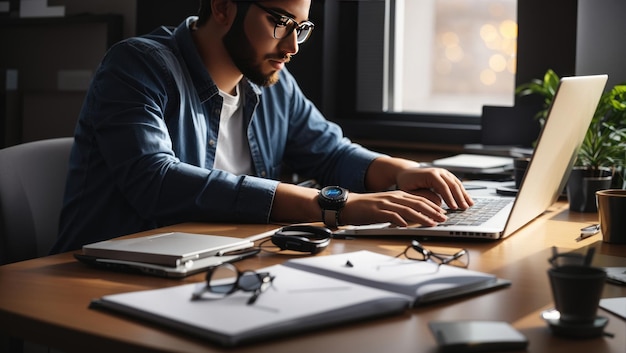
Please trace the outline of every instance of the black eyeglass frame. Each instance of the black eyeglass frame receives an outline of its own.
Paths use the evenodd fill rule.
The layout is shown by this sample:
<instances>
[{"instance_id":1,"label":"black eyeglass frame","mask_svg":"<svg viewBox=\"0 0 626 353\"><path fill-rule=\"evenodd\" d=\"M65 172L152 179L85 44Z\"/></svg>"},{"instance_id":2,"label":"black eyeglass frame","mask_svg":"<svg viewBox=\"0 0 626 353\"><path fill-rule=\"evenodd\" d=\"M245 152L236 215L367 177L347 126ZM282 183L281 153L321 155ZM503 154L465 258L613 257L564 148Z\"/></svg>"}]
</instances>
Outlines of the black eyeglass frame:
<instances>
[{"instance_id":1,"label":"black eyeglass frame","mask_svg":"<svg viewBox=\"0 0 626 353\"><path fill-rule=\"evenodd\" d=\"M297 43L302 44L308 40L315 26L311 21L305 21L298 23L295 19L291 17L266 7L262 5L257 1L253 1L252 3L273 17L274 17L275 23L273 33L273 37L276 39L281 40L287 37L292 34L295 29L297 36ZM285 35L281 37L277 35L277 30L280 25L287 28ZM300 32L308 27L305 38L300 38ZM291 30L288 30L288 25L290 22L293 23Z\"/></svg>"},{"instance_id":2,"label":"black eyeglass frame","mask_svg":"<svg viewBox=\"0 0 626 353\"><path fill-rule=\"evenodd\" d=\"M469 253L466 249L462 249L453 254L449 254L437 253L425 248L416 240L412 240L411 245L407 246L403 252L395 257L404 256L410 260L425 261L432 260L439 265L449 264L453 266L466 268L469 264ZM467 262L462 266L457 265L452 262L464 256L467 256ZM416 258L408 255L407 252L412 249L422 254L423 258Z\"/></svg>"},{"instance_id":3,"label":"black eyeglass frame","mask_svg":"<svg viewBox=\"0 0 626 353\"><path fill-rule=\"evenodd\" d=\"M200 299L202 297L202 293L208 292L225 297L239 290L246 292L253 292L252 298L251 296L246 304L250 305L255 303L258 297L270 287L275 277L268 272L257 272L253 270L248 270L240 271L235 265L228 263L223 263L208 270L205 277L205 286L201 291L197 291L192 294L192 300ZM213 275L221 268L227 268L235 274L237 275L235 280L232 282L227 284L211 285ZM242 280L249 277L252 276L256 278L256 282L251 286L242 285Z\"/></svg>"}]
</instances>

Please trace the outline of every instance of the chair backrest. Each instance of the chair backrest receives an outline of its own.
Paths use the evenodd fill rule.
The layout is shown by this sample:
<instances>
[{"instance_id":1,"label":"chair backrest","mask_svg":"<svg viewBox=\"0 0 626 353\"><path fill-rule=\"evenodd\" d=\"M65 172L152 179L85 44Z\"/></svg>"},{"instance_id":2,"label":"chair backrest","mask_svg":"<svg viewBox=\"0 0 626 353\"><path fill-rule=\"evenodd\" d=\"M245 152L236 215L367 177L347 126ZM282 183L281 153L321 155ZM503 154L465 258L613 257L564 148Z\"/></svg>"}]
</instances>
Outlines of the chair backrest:
<instances>
[{"instance_id":1,"label":"chair backrest","mask_svg":"<svg viewBox=\"0 0 626 353\"><path fill-rule=\"evenodd\" d=\"M0 264L9 263L47 255L57 237L59 217L61 211L70 154L73 138L68 137L43 140L25 143L0 150Z\"/></svg>"}]
</instances>

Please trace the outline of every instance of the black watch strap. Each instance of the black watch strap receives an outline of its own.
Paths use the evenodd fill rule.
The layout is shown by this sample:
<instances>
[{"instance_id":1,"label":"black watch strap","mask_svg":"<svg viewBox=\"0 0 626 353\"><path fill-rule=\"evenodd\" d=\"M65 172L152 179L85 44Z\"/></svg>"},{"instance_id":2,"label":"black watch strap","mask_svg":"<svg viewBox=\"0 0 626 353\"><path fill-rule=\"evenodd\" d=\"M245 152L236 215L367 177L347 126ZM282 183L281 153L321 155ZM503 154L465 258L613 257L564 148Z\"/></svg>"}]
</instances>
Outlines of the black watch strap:
<instances>
[{"instance_id":1,"label":"black watch strap","mask_svg":"<svg viewBox=\"0 0 626 353\"><path fill-rule=\"evenodd\" d=\"M340 211L339 210L323 209L322 210L322 219L324 224L328 227L332 229L337 229L340 223L339 219L339 215Z\"/></svg>"},{"instance_id":2,"label":"black watch strap","mask_svg":"<svg viewBox=\"0 0 626 353\"><path fill-rule=\"evenodd\" d=\"M318 198L318 202L322 212L322 220L327 227L334 229L340 225L339 214L341 210L346 204L348 196L348 190L345 189L338 186L326 186L319 191Z\"/></svg>"}]
</instances>

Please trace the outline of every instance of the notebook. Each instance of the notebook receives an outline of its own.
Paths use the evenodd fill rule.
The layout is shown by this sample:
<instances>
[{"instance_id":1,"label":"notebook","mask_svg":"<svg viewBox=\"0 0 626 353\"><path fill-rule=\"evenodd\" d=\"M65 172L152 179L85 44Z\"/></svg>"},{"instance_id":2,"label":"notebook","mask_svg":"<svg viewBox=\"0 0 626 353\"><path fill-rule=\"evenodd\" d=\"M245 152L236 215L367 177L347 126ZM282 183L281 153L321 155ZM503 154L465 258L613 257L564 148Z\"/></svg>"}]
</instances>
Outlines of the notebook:
<instances>
[{"instance_id":1,"label":"notebook","mask_svg":"<svg viewBox=\"0 0 626 353\"><path fill-rule=\"evenodd\" d=\"M207 285L204 281L163 288L105 295L92 301L89 308L106 309L182 331L227 346L233 346L275 338L288 338L297 333L305 333L315 329L323 329L382 316L404 313L410 307L430 304L442 300L475 294L508 286L511 282L490 274L446 265L438 266L432 263L398 258L368 251L358 251L349 253L291 259L281 264L259 269L258 272L268 272L273 278L271 285L253 304L248 304L251 292L237 291L223 298L209 296L191 301L192 294ZM354 264L349 267L344 264L348 261Z\"/></svg>"},{"instance_id":2,"label":"notebook","mask_svg":"<svg viewBox=\"0 0 626 353\"><path fill-rule=\"evenodd\" d=\"M626 320L626 297L616 297L612 298L604 298L600 300L599 306L603 309L612 313Z\"/></svg>"},{"instance_id":3,"label":"notebook","mask_svg":"<svg viewBox=\"0 0 626 353\"><path fill-rule=\"evenodd\" d=\"M625 285L626 285L626 267L608 267L604 268L607 273L607 281L618 284Z\"/></svg>"},{"instance_id":4,"label":"notebook","mask_svg":"<svg viewBox=\"0 0 626 353\"><path fill-rule=\"evenodd\" d=\"M433 166L443 168L455 173L480 174L490 174L505 173L513 170L513 158L509 157L493 156L463 153L453 156L435 160L432 164Z\"/></svg>"},{"instance_id":5,"label":"notebook","mask_svg":"<svg viewBox=\"0 0 626 353\"><path fill-rule=\"evenodd\" d=\"M516 197L500 196L493 192L488 196L472 197L479 205L504 199L504 205L488 219L477 224L467 225L450 225L443 223L433 227L412 226L406 227L396 227L388 223L348 227L339 231L345 235L357 236L361 235L374 236L390 235L399 236L438 236L463 238L501 239L507 237L541 214L556 201L565 186L578 151L595 111L608 79L608 75L593 75L561 78L557 91L525 176ZM464 213L478 208L474 206Z\"/></svg>"}]
</instances>

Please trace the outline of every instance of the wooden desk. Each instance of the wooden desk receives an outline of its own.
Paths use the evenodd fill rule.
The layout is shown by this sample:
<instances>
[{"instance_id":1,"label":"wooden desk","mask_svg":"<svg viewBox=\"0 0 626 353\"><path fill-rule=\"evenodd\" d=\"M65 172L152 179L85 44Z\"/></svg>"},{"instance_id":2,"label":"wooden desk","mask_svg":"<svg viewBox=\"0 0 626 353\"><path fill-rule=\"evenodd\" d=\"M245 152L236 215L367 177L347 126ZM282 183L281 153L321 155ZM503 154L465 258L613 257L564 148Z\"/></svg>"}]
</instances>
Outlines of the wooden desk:
<instances>
[{"instance_id":1,"label":"wooden desk","mask_svg":"<svg viewBox=\"0 0 626 353\"><path fill-rule=\"evenodd\" d=\"M623 352L626 345L626 321L600 309L600 314L610 318L606 331L616 334L614 338L605 337L585 340L565 339L553 336L540 316L541 311L552 306L552 298L546 272L551 248L584 250L591 245L598 249L594 264L600 266L626 266L626 245L611 245L602 243L600 234L576 243L580 227L597 221L597 214L570 214L566 203L558 203L542 216L509 238L496 242L425 242L426 245L462 246L470 250L471 258L470 268L491 273L512 280L511 287L413 309L403 315L366 321L340 327L334 327L233 349L223 349L207 341L148 323L102 311L88 309L89 300L108 294L176 285L203 280L202 274L180 280L173 280L137 275L108 272L91 268L75 261L69 253L7 265L0 267L0 331L68 352L320 352L436 352L436 344L426 324L432 320L486 319L508 321L530 339L529 352ZM395 255L407 245L408 239L378 239L333 240L325 254L365 249ZM271 230L271 226L261 225L232 226L209 224L183 224L166 229L192 232L244 236ZM286 256L265 254L239 263L239 268L258 268L284 261ZM626 287L606 283L602 297L626 296ZM139 233L145 235L156 232Z\"/></svg>"}]
</instances>

